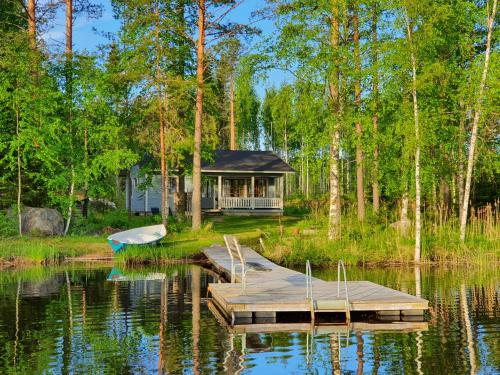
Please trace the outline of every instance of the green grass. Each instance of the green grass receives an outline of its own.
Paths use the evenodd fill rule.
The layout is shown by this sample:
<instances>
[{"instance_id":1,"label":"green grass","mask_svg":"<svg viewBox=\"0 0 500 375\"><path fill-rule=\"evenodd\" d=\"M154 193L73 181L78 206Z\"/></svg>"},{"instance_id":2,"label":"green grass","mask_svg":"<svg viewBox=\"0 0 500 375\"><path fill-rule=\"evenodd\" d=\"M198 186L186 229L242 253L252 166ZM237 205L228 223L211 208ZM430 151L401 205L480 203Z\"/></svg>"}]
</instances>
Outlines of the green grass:
<instances>
[{"instance_id":1,"label":"green grass","mask_svg":"<svg viewBox=\"0 0 500 375\"><path fill-rule=\"evenodd\" d=\"M105 237L85 236L49 237L45 238L41 237L24 237L16 237L4 238L0 240L0 263L17 265L25 263L52 264L56 264L61 262L68 257L76 257L91 253L98 253L109 252Z\"/></svg>"},{"instance_id":2,"label":"green grass","mask_svg":"<svg viewBox=\"0 0 500 375\"><path fill-rule=\"evenodd\" d=\"M115 260L121 264L157 264L190 259L197 256L202 248L217 242L222 243L224 234L232 234L237 235L242 243L254 245L263 231L278 231L280 222L285 226L296 224L300 218L296 217L284 217L280 219L276 217L246 217L219 216L206 219L202 229L195 232L191 231L187 223L172 223L169 228L176 230L167 235L159 246L131 246L116 256ZM57 264L68 258L89 255L97 257L112 257L113 253L106 241L107 234L99 235L70 235L66 237L12 237L0 239L0 262L5 266L28 264ZM133 217L131 223L120 229L150 224L152 219L137 218Z\"/></svg>"},{"instance_id":3,"label":"green grass","mask_svg":"<svg viewBox=\"0 0 500 375\"><path fill-rule=\"evenodd\" d=\"M119 254L116 259L120 263L131 265L134 264L152 264L167 263L174 260L185 260L192 259L200 254L200 250L215 243L223 243L223 234L230 234L237 235L241 243L254 246L263 232L278 232L280 223L285 227L294 225L301 219L298 217L283 217L279 219L276 217L247 217L220 216L206 219L201 230L194 232L187 228L178 233L171 234L166 237L159 246L149 247L130 247Z\"/></svg>"},{"instance_id":4,"label":"green grass","mask_svg":"<svg viewBox=\"0 0 500 375\"><path fill-rule=\"evenodd\" d=\"M379 223L373 218L365 223L359 223L354 216L343 217L340 240L328 241L326 218L307 218L297 223L295 230L287 229L282 237L275 232L265 233L265 248L264 255L277 263L292 267L301 267L308 259L315 267L327 267L335 264L340 258L347 264L353 265L362 264L387 264L391 263L404 264L412 263L414 258L414 236L412 227L405 237L396 229L390 227L384 223ZM500 259L500 236L493 234L500 232L500 225L481 231L469 230L465 243L460 242L458 228L452 222L435 229L430 225L424 225L422 251L422 261L429 263L473 263L477 264L498 263ZM304 229L314 228L316 233L308 235L304 234Z\"/></svg>"},{"instance_id":5,"label":"green grass","mask_svg":"<svg viewBox=\"0 0 500 375\"><path fill-rule=\"evenodd\" d=\"M274 262L291 267L302 267L308 259L315 267L329 267L342 258L346 264L410 264L414 259L414 242L412 228L405 237L388 225L387 219L369 217L365 223L358 222L353 214L342 216L341 240L329 241L327 237L327 217L310 215L306 217L295 216L271 217L249 216L245 217L221 216L206 218L200 231L193 232L186 222L173 222L168 226L171 230L159 246L148 246L129 247L114 258L120 265L161 264L194 260L198 257L201 249L216 243L223 243L223 234L235 234L242 243L257 250L261 249L259 238L263 237L265 246L262 253ZM422 252L422 262L451 263L498 263L500 255L499 223L485 230L477 226L469 231L466 242L460 243L456 222L451 221L437 228L424 221ZM35 238L8 238L0 241L0 265L16 265L25 263L48 264L57 264L70 257L90 256L97 258L112 257L113 253L106 241L106 234L96 235L72 235L67 237ZM157 218L134 218L121 229L153 223ZM105 220L123 224L124 219L115 217ZM308 234L303 232L308 229L314 229L316 233Z\"/></svg>"}]
</instances>

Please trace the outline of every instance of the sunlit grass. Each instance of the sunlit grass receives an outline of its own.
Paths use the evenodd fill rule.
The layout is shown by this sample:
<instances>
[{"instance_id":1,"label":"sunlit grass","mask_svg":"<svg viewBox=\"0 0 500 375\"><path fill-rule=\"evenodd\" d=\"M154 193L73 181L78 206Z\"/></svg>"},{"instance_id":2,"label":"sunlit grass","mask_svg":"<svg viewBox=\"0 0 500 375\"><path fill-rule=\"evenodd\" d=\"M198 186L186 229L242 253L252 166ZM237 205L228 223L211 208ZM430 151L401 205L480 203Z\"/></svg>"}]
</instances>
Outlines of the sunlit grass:
<instances>
[{"instance_id":1,"label":"sunlit grass","mask_svg":"<svg viewBox=\"0 0 500 375\"><path fill-rule=\"evenodd\" d=\"M220 216L206 220L201 230L194 232L188 229L184 230L179 233L168 234L164 240L157 246L130 246L116 256L116 260L120 263L129 264L139 264L143 263L154 264L166 263L176 260L191 260L200 254L200 250L215 243L223 243L223 234L230 234L237 235L241 243L252 245L258 242L259 237L263 231L278 231L280 223L285 226L294 224L298 222L300 218L294 217L286 217L282 218L272 217L246 217Z\"/></svg>"},{"instance_id":2,"label":"sunlit grass","mask_svg":"<svg viewBox=\"0 0 500 375\"><path fill-rule=\"evenodd\" d=\"M206 219L201 230L192 232L187 223L172 225L171 230L158 246L130 246L115 256L117 262L123 264L158 264L191 259L199 255L202 248L207 247L215 243L223 243L223 234L236 234L241 242L247 244L255 244L263 231L278 231L280 224L286 227L297 223L300 218L296 217L247 217L217 216ZM98 257L113 257L114 255L106 240L106 235L86 236L71 235L64 237L13 237L0 239L0 263L16 265L25 263L40 264L57 264L66 259L94 254Z\"/></svg>"},{"instance_id":3,"label":"sunlit grass","mask_svg":"<svg viewBox=\"0 0 500 375\"><path fill-rule=\"evenodd\" d=\"M218 216L206 219L201 230L192 232L187 222L170 227L176 231L170 231L158 246L130 246L115 256L106 241L106 235L38 238L12 238L0 240L0 263L17 265L22 263L57 264L66 259L87 255L112 258L120 265L161 264L197 260L202 249L216 243L223 243L223 234L235 234L242 243L262 252L267 257L280 264L292 267L301 267L308 259L314 266L329 267L342 258L346 264L410 264L414 259L414 229L409 227L407 235L403 235L396 229L390 227L386 218L369 217L363 224L357 220L355 214L349 213L342 217L341 240L328 241L327 217L311 215L307 216L264 217L248 216L244 217ZM456 222L452 220L440 226L424 221L422 240L422 262L487 264L500 261L500 236L494 236L495 231L500 232L500 225L494 224L483 230L477 225L469 229L465 244L460 241ZM263 250L259 241L261 237L265 241Z\"/></svg>"},{"instance_id":4,"label":"sunlit grass","mask_svg":"<svg viewBox=\"0 0 500 375\"><path fill-rule=\"evenodd\" d=\"M7 262L24 263L24 262L44 264L51 264L58 263L69 257L75 257L90 253L105 252L109 252L109 250L104 237L81 236L75 237L71 236L65 237L49 237L45 238L39 237L25 237L16 237L0 239L0 261Z\"/></svg>"},{"instance_id":5,"label":"sunlit grass","mask_svg":"<svg viewBox=\"0 0 500 375\"><path fill-rule=\"evenodd\" d=\"M412 263L414 259L414 233L413 228L409 228L406 235L401 234L397 229L378 223L374 220L361 223L352 215L345 215L341 227L341 238L333 241L328 241L327 224L327 217L306 218L298 223L295 228L288 228L282 236L274 230L264 233L264 240L265 246L264 255L276 262L290 267L301 267L308 260L315 266L327 267L335 264L340 258L347 264L383 264L395 263L399 264ZM458 228L451 223L436 227L429 224L424 226L422 237L422 261L426 262L487 264L500 262L500 236L493 236L487 231L469 230L466 241L462 243L459 238ZM500 232L500 227L497 223L497 233Z\"/></svg>"}]
</instances>

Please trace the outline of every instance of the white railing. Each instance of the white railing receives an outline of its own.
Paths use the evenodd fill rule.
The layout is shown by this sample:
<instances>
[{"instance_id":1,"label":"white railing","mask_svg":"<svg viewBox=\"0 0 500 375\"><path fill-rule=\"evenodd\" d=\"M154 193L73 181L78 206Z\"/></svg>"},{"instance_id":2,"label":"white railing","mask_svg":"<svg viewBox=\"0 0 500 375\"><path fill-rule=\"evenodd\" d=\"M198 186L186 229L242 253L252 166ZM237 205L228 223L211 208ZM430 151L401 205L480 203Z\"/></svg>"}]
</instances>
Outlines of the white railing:
<instances>
[{"instance_id":1,"label":"white railing","mask_svg":"<svg viewBox=\"0 0 500 375\"><path fill-rule=\"evenodd\" d=\"M282 208L282 199L280 198L254 198L255 202L255 208L275 208L279 209Z\"/></svg>"},{"instance_id":2,"label":"white railing","mask_svg":"<svg viewBox=\"0 0 500 375\"><path fill-rule=\"evenodd\" d=\"M220 208L225 209L255 209L253 208L261 209L265 208L270 209L283 209L282 198L256 198L234 197L221 197Z\"/></svg>"}]
</instances>

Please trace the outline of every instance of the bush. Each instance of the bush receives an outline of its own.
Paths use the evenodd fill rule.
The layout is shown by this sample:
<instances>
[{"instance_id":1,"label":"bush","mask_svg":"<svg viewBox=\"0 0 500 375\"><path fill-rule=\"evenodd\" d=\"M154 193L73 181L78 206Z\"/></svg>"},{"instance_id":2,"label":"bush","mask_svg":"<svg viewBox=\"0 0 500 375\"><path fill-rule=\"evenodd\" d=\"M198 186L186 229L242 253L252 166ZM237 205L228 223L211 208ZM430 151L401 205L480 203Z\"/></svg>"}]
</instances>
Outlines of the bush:
<instances>
[{"instance_id":1,"label":"bush","mask_svg":"<svg viewBox=\"0 0 500 375\"><path fill-rule=\"evenodd\" d=\"M79 217L74 218L71 228L71 234L79 235L98 234L105 232L117 230L125 230L145 226L153 225L161 223L161 215L139 216L133 216L129 219L127 210L113 210L105 213L100 213L92 212L87 218ZM174 217L168 217L168 231L178 233L186 226L185 220L179 220Z\"/></svg>"},{"instance_id":2,"label":"bush","mask_svg":"<svg viewBox=\"0 0 500 375\"><path fill-rule=\"evenodd\" d=\"M1 212L0 213L0 237L9 237L14 236L18 234L18 229L17 216L13 216L7 215Z\"/></svg>"}]
</instances>

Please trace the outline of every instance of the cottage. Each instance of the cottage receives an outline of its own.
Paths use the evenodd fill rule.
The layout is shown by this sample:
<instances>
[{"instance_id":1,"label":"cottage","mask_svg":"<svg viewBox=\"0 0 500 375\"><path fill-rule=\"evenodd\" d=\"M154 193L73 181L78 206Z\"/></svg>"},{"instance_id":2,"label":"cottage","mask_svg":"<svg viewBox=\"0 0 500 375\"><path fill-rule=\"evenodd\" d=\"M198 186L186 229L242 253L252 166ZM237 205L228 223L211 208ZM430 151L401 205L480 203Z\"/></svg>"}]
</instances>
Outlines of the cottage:
<instances>
[{"instance_id":1,"label":"cottage","mask_svg":"<svg viewBox=\"0 0 500 375\"><path fill-rule=\"evenodd\" d=\"M225 214L264 214L268 215L279 214L283 213L284 178L286 174L294 173L293 168L271 151L235 151L219 150L214 152L213 161L202 161L202 209L206 212L221 212ZM161 208L161 199L160 176L151 177L151 183L145 186L146 177L140 177L140 168L137 164L131 171L131 184L127 184L127 207L131 205L131 211L135 213L143 213L158 212ZM184 177L184 184L179 183L180 176L173 176L170 181L168 204L171 212L175 214L174 195L178 189L184 185L184 191L187 195L187 209L189 213L191 204L192 180L191 176Z\"/></svg>"}]
</instances>

